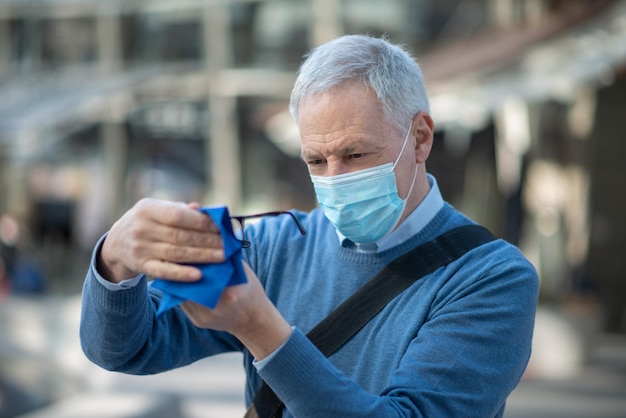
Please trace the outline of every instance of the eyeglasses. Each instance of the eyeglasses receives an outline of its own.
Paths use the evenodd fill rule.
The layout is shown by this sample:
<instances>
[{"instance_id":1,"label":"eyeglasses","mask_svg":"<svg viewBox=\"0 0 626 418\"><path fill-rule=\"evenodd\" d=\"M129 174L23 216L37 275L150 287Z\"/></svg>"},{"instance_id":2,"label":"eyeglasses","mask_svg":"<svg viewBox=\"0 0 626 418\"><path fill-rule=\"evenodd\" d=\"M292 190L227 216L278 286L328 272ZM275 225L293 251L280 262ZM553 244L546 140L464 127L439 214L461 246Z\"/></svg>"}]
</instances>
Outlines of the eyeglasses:
<instances>
[{"instance_id":1,"label":"eyeglasses","mask_svg":"<svg viewBox=\"0 0 626 418\"><path fill-rule=\"evenodd\" d=\"M274 211L270 212L267 212L249 215L237 216L230 216L235 234L235 237L240 241L243 248L247 248L251 246L251 242L245 239L244 230L245 220L250 219L271 216L277 216L285 214L290 216L295 223L299 231L302 235L306 235L306 231L300 222L294 214L288 211Z\"/></svg>"}]
</instances>

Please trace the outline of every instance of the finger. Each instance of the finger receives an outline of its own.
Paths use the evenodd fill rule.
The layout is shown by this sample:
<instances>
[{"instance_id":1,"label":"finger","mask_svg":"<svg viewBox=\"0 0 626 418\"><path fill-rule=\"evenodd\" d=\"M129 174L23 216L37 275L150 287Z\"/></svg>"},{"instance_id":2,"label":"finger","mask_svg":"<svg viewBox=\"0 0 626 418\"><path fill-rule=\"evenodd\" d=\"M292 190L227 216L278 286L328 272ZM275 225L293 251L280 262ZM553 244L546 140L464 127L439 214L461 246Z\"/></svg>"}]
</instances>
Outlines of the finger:
<instances>
[{"instance_id":1,"label":"finger","mask_svg":"<svg viewBox=\"0 0 626 418\"><path fill-rule=\"evenodd\" d=\"M187 204L187 208L188 207L193 210L196 210L200 209L201 205L197 202L191 202Z\"/></svg>"},{"instance_id":2,"label":"finger","mask_svg":"<svg viewBox=\"0 0 626 418\"><path fill-rule=\"evenodd\" d=\"M144 273L155 278L187 282L193 282L199 280L202 275L201 271L196 267L156 260L149 260L141 267Z\"/></svg>"},{"instance_id":3,"label":"finger","mask_svg":"<svg viewBox=\"0 0 626 418\"><path fill-rule=\"evenodd\" d=\"M192 301L187 300L183 302L180 306L183 311L193 324L198 327L205 328L210 328L212 320L213 314L211 309L198 304Z\"/></svg>"},{"instance_id":4,"label":"finger","mask_svg":"<svg viewBox=\"0 0 626 418\"><path fill-rule=\"evenodd\" d=\"M219 227L215 223L211 217L207 214L198 210L200 206L196 204L191 204L186 206L185 211L180 214L182 218L180 224L173 224L185 228L201 231L206 231L218 234L220 233Z\"/></svg>"},{"instance_id":5,"label":"finger","mask_svg":"<svg viewBox=\"0 0 626 418\"><path fill-rule=\"evenodd\" d=\"M146 259L152 259L161 260L173 263L219 263L224 261L224 252L222 248L206 247L181 246L168 243L157 243L151 243L150 248L146 248Z\"/></svg>"},{"instance_id":6,"label":"finger","mask_svg":"<svg viewBox=\"0 0 626 418\"><path fill-rule=\"evenodd\" d=\"M242 261L242 265L244 269L245 274L249 281L252 280L258 281L259 280L256 274L249 265L246 261Z\"/></svg>"},{"instance_id":7,"label":"finger","mask_svg":"<svg viewBox=\"0 0 626 418\"><path fill-rule=\"evenodd\" d=\"M138 227L134 231L134 237L143 241L157 243L167 243L179 246L188 247L221 249L223 246L221 235L218 233L206 231L200 231L158 224L147 223Z\"/></svg>"},{"instance_id":8,"label":"finger","mask_svg":"<svg viewBox=\"0 0 626 418\"><path fill-rule=\"evenodd\" d=\"M211 309L191 300L185 300L180 305L183 310L188 314L192 314L200 310L202 310Z\"/></svg>"},{"instance_id":9,"label":"finger","mask_svg":"<svg viewBox=\"0 0 626 418\"><path fill-rule=\"evenodd\" d=\"M168 226L185 229L201 231L218 232L219 230L210 217L196 209L190 208L187 204L176 202L154 201L146 200L140 202L137 206L138 217L146 219L150 219L157 223Z\"/></svg>"}]
</instances>

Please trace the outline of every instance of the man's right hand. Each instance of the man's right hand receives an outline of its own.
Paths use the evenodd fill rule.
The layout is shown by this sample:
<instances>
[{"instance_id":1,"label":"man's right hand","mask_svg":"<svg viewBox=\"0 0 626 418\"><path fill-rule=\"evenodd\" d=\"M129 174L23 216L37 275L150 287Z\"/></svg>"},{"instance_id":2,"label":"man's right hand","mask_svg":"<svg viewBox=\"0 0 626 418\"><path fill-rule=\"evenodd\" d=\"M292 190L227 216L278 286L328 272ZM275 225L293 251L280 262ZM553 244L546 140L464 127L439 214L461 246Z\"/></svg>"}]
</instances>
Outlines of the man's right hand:
<instances>
[{"instance_id":1,"label":"man's right hand","mask_svg":"<svg viewBox=\"0 0 626 418\"><path fill-rule=\"evenodd\" d=\"M143 273L149 276L181 281L195 281L201 278L200 269L186 264L193 263L215 263L224 261L223 245L219 230L210 217L198 210L200 206L196 203L185 204L145 198L138 202L113 225L103 244L97 259L97 269L105 279L116 283Z\"/></svg>"}]
</instances>

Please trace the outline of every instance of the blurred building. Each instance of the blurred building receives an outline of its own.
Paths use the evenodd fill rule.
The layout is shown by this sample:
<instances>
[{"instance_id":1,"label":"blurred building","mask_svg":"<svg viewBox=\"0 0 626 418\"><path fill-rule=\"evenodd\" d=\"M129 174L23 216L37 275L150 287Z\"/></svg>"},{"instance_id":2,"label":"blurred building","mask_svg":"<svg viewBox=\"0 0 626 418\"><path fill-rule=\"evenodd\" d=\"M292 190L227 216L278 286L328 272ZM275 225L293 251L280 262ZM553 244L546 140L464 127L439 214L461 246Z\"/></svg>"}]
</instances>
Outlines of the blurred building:
<instances>
[{"instance_id":1,"label":"blurred building","mask_svg":"<svg viewBox=\"0 0 626 418\"><path fill-rule=\"evenodd\" d=\"M487 0L0 0L0 213L16 214L28 228L31 245L48 256L47 267L52 276L64 275L65 259L78 249L87 251L118 215L143 195L229 206L233 212L267 209L310 208L316 205L305 167L300 161L298 133L287 111L287 99L302 55L312 47L344 33L384 34L412 50L425 71L438 135L428 169L436 175L447 199L501 236L520 246L537 266L542 279L542 298L555 301L582 295L600 298L609 330L626 331L626 279L622 253L626 245L626 200L621 197L626 178L621 162L626 156L622 130L626 109L626 5L623 1Z\"/></svg>"}]
</instances>

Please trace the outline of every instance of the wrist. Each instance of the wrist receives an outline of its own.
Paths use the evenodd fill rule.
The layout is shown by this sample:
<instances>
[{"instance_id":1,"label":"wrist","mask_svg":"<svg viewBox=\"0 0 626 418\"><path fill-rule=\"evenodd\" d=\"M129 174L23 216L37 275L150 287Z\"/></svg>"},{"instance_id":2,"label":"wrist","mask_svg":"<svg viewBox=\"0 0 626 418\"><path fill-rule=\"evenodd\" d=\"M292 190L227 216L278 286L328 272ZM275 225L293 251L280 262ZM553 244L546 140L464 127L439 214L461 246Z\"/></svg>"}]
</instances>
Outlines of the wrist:
<instances>
[{"instance_id":1,"label":"wrist","mask_svg":"<svg viewBox=\"0 0 626 418\"><path fill-rule=\"evenodd\" d=\"M239 330L235 335L248 349L257 361L261 360L273 353L278 348L290 337L293 330L291 326L282 316L274 306L270 302L271 308L269 311L261 315L255 316L255 320L249 322L245 329Z\"/></svg>"},{"instance_id":2,"label":"wrist","mask_svg":"<svg viewBox=\"0 0 626 418\"><path fill-rule=\"evenodd\" d=\"M120 262L105 255L106 237L101 245L97 250L95 259L96 263L96 269L101 276L106 280L113 283L118 283L137 275L137 273L128 269Z\"/></svg>"}]
</instances>

